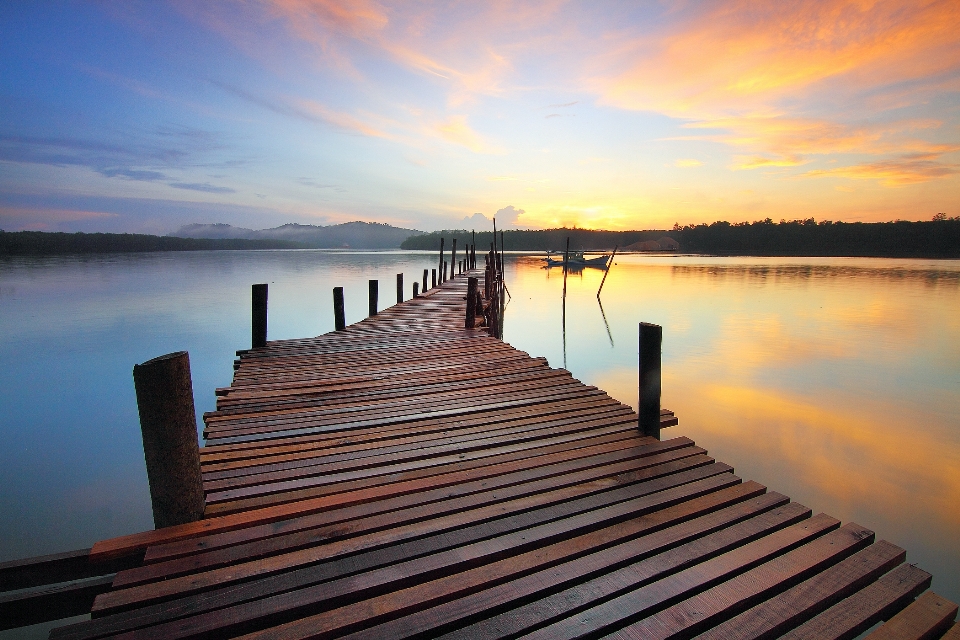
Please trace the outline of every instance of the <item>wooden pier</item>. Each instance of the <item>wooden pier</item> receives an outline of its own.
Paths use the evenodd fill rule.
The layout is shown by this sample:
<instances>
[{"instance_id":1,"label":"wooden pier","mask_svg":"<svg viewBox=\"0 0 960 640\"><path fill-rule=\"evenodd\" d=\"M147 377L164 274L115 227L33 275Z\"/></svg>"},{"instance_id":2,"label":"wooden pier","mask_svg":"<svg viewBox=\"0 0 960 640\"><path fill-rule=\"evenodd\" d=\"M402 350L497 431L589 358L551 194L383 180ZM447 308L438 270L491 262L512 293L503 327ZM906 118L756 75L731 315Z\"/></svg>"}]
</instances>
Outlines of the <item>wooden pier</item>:
<instances>
[{"instance_id":1,"label":"wooden pier","mask_svg":"<svg viewBox=\"0 0 960 640\"><path fill-rule=\"evenodd\" d=\"M109 638L459 638L852 638L885 619L871 638L960 638L955 605L927 591L932 576L905 562L904 551L857 524L839 522L736 474L684 436L660 440L638 433L636 412L597 389L490 336L485 328L463 329L467 280L465 274L343 330L310 339L273 341L241 354L232 386L218 390L217 410L206 416L205 445L200 451L206 510L200 521L98 542L89 553L89 563L122 563L114 578L93 603L91 620L53 630L56 640ZM662 411L661 427L677 424L673 413Z\"/></svg>"}]
</instances>

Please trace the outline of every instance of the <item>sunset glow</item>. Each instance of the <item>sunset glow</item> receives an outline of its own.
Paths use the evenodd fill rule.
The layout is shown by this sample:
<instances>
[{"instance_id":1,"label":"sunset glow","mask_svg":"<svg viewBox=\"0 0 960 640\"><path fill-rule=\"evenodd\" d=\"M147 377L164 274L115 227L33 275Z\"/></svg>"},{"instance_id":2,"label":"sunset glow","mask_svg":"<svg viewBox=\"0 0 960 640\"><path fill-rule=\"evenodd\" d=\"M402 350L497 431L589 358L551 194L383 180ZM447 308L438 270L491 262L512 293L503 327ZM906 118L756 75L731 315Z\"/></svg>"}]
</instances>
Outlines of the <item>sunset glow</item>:
<instances>
[{"instance_id":1,"label":"sunset glow","mask_svg":"<svg viewBox=\"0 0 960 640\"><path fill-rule=\"evenodd\" d=\"M960 3L884 1L644 3L493 2L460 4L314 0L251 0L244 2L5 3L1 8L0 229L171 232L183 224L214 221L261 229L286 223L329 224L361 219L426 230L476 226L478 212L489 218L507 207L506 227L667 228L676 223L806 218L853 221L928 220L937 212L960 216Z\"/></svg>"}]
</instances>

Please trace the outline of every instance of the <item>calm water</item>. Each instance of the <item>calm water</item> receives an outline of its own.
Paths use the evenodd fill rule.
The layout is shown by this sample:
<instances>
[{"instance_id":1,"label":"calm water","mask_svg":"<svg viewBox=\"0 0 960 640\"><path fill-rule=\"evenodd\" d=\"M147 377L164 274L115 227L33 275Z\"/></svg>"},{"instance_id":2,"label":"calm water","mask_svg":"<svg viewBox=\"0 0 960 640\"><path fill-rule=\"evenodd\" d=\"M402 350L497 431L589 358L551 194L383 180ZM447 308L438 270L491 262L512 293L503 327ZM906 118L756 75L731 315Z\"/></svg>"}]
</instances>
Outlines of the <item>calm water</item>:
<instances>
[{"instance_id":1,"label":"calm water","mask_svg":"<svg viewBox=\"0 0 960 640\"><path fill-rule=\"evenodd\" d=\"M637 322L646 321L663 325L663 406L676 410L681 424L663 435L688 435L746 478L757 480L815 509L868 526L908 550L908 560L936 573L934 588L956 602L960 597L960 263L948 261L860 259L797 259L619 256L604 286L601 309L595 296L603 272L591 270L569 276L565 340L562 328L562 271L542 269L539 257L509 256L506 280L512 296L505 314L505 340L636 406ZM318 251L180 253L0 261L0 560L90 546L96 540L153 527L131 373L134 364L177 349L190 351L198 413L214 409L214 388L230 384L235 349L249 347L249 285L270 282L270 339L302 337L333 330L331 287L345 286L348 323L365 316L367 279L379 278L381 307L395 300L395 273L405 272L406 292L435 256L416 252L348 253Z\"/></svg>"}]
</instances>

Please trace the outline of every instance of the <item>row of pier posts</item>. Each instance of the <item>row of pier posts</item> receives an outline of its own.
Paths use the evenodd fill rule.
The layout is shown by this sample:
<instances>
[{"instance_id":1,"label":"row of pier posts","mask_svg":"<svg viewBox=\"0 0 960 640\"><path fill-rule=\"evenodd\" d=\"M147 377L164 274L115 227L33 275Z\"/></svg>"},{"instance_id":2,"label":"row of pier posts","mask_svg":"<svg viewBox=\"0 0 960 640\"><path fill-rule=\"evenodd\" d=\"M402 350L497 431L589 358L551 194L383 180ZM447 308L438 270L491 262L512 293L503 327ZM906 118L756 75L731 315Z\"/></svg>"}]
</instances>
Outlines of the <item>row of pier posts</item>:
<instances>
[{"instance_id":1,"label":"row of pier posts","mask_svg":"<svg viewBox=\"0 0 960 640\"><path fill-rule=\"evenodd\" d=\"M200 520L203 516L205 502L200 471L199 448L188 352L175 352L134 366L133 370L155 526L159 528ZM468 275L465 316L465 328L475 328L481 318L493 337L502 338L502 318L506 287L503 277L503 234L498 245L495 229L494 240L484 258L484 286L481 292L478 276ZM662 327L642 322L639 327L639 396L638 427L642 434L660 438L661 351ZM252 289L252 345L254 349L265 347L267 338L268 284L253 284ZM477 268L476 247L473 243L464 249L464 260L456 261L457 244L454 238L451 249L450 272L451 278ZM337 287L333 289L335 325L336 332L346 330L343 287ZM444 259L444 242L441 238L440 262L437 268L429 269L430 289L447 280L448 264ZM369 316L377 316L379 284L377 280L369 280ZM404 277L402 273L396 277L397 303L403 302ZM428 269L423 269L422 292L428 291ZM420 296L420 282L413 282L413 298Z\"/></svg>"}]
</instances>

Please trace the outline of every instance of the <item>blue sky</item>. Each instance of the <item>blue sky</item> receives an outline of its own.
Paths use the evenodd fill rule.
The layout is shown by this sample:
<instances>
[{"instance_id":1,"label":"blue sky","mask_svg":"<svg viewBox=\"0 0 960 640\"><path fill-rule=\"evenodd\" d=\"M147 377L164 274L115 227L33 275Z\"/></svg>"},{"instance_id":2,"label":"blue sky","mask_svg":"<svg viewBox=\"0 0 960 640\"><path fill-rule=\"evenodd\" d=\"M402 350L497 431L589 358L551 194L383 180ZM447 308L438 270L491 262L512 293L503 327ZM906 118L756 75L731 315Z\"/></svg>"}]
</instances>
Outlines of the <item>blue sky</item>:
<instances>
[{"instance_id":1,"label":"blue sky","mask_svg":"<svg viewBox=\"0 0 960 640\"><path fill-rule=\"evenodd\" d=\"M960 10L955 2L828 2L576 3L557 2L417 3L305 0L241 2L4 2L0 8L0 229L167 232L192 222L221 222L261 229L286 223L329 224L359 219L427 230L465 226L464 218L481 213L509 227L667 228L674 223L805 218L855 220L928 219L937 212L960 215L960 47L955 46Z\"/></svg>"}]
</instances>

